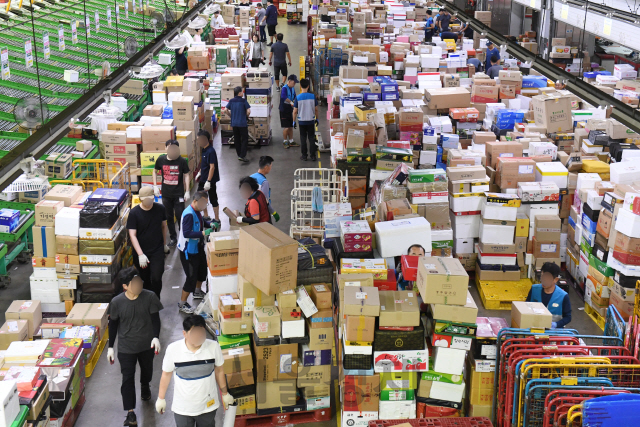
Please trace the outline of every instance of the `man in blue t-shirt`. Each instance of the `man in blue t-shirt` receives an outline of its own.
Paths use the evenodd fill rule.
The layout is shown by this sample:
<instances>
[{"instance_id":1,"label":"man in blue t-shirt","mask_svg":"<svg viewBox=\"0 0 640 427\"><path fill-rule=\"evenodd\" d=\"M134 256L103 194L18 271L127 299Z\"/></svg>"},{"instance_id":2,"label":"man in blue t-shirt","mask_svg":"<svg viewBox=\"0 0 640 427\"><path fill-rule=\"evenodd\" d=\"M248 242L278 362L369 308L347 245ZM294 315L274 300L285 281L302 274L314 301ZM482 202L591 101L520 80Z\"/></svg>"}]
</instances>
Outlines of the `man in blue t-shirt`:
<instances>
[{"instance_id":1,"label":"man in blue t-shirt","mask_svg":"<svg viewBox=\"0 0 640 427\"><path fill-rule=\"evenodd\" d=\"M310 83L308 79L301 79L300 82L301 93L295 98L293 111L294 125L297 120L300 127L300 143L302 155L301 160L306 161L308 153L307 142L308 141L311 152L310 161L316 161L315 132L315 126L318 122L316 117L319 117L318 110L318 103L315 95L309 92Z\"/></svg>"},{"instance_id":2,"label":"man in blue t-shirt","mask_svg":"<svg viewBox=\"0 0 640 427\"><path fill-rule=\"evenodd\" d=\"M249 176L255 179L259 186L260 191L264 194L268 203L268 208L269 212L274 218L277 223L280 218L279 214L274 210L271 204L271 197L270 185L267 176L270 173L274 159L269 156L262 156L259 160L259 171Z\"/></svg>"},{"instance_id":3,"label":"man in blue t-shirt","mask_svg":"<svg viewBox=\"0 0 640 427\"><path fill-rule=\"evenodd\" d=\"M246 163L250 161L246 158L248 139L248 129L247 118L251 112L250 106L244 96L243 88L240 86L234 87L234 98L229 100L225 109L225 113L231 116L231 125L233 129L234 142L239 162L240 161Z\"/></svg>"},{"instance_id":4,"label":"man in blue t-shirt","mask_svg":"<svg viewBox=\"0 0 640 427\"><path fill-rule=\"evenodd\" d=\"M433 40L432 39L434 32L434 19L432 16L432 12L429 8L426 12L427 15L425 27L425 42L429 43Z\"/></svg>"},{"instance_id":5,"label":"man in blue t-shirt","mask_svg":"<svg viewBox=\"0 0 640 427\"><path fill-rule=\"evenodd\" d=\"M198 191L207 191L209 196L209 202L213 208L214 216L213 221L219 226L219 206L218 202L216 184L220 179L218 164L217 154L213 146L210 133L202 128L197 135L197 144L202 148L202 153L200 171L196 177L198 184ZM206 220L210 219L205 215Z\"/></svg>"},{"instance_id":6,"label":"man in blue t-shirt","mask_svg":"<svg viewBox=\"0 0 640 427\"><path fill-rule=\"evenodd\" d=\"M486 44L487 48L486 50L485 69L485 73L490 69L492 65L491 62L491 57L496 56L499 64L500 57L500 53L498 49L493 43L493 42L489 40Z\"/></svg>"}]
</instances>

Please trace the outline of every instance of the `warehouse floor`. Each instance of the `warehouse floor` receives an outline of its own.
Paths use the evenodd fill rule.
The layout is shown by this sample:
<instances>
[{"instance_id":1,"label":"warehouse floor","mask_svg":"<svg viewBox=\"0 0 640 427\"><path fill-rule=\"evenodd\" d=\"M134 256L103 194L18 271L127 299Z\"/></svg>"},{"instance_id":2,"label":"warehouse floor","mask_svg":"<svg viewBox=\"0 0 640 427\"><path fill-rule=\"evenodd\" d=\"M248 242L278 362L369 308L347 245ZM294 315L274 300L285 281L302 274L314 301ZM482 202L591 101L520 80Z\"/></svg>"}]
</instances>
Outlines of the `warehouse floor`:
<instances>
[{"instance_id":1,"label":"warehouse floor","mask_svg":"<svg viewBox=\"0 0 640 427\"><path fill-rule=\"evenodd\" d=\"M299 168L319 167L314 163L301 161L299 148L283 149L278 110L278 94L274 94L274 104L271 121L273 132L273 140L270 146L259 149L250 149L248 156L250 164L238 163L234 148L220 147L220 137L216 138L216 148L219 157L221 180L218 184L218 194L221 207L243 210L244 203L237 191L239 179L257 171L258 158L262 155L271 155L275 160L269 179L272 190L272 204L282 219L275 225L288 234L290 223L290 193L293 186L292 172ZM106 350L91 377L86 384L86 403L75 426L85 427L97 424L106 427L121 426L124 419L119 392L120 384L120 375L117 363L112 366L106 361ZM163 346L182 338L182 315L176 310L184 275L177 254L174 250L166 259L162 299L165 309L161 311L162 329L160 339ZM14 299L29 299L29 276L32 270L30 266L15 264L10 269L12 284L6 289L0 291L0 322L4 322L4 312ZM154 407L160 375L163 351L155 360L154 378L152 382L152 402L139 402L136 411L140 426L175 426L172 414L157 415ZM289 72L299 75L298 58L306 53L306 25L287 25L285 18L281 18L277 31L284 33L284 42L288 44L293 62ZM602 335L602 333L583 311L581 299L573 290L570 294L573 308L573 322L569 325L584 334ZM475 286L469 286L479 308L479 316L506 317L510 323L510 311L484 311ZM326 104L320 108L321 128L325 141L329 138L326 117ZM322 168L330 165L328 153L323 153L319 163ZM223 229L228 229L228 222L221 209ZM172 386L166 396L169 403L172 399ZM322 424L335 427L335 414L333 420ZM294 139L299 142L299 131L294 129ZM222 425L222 410L217 419L218 426Z\"/></svg>"}]
</instances>

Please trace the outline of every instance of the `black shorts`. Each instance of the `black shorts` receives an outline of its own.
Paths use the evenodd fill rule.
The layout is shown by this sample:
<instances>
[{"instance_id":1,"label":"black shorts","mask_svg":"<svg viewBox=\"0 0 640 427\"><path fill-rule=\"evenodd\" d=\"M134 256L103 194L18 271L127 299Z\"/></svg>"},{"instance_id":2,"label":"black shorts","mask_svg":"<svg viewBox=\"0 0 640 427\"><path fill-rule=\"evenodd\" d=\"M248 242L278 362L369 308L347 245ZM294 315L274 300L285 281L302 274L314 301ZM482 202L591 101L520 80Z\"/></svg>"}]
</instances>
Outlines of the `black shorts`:
<instances>
[{"instance_id":1,"label":"black shorts","mask_svg":"<svg viewBox=\"0 0 640 427\"><path fill-rule=\"evenodd\" d=\"M186 257L185 252L180 251L180 260L186 275L185 282L183 286L183 291L190 293L195 291L197 282L204 282L207 278L207 258L203 247L199 247L198 253L194 254L189 254L188 260Z\"/></svg>"},{"instance_id":2,"label":"black shorts","mask_svg":"<svg viewBox=\"0 0 640 427\"><path fill-rule=\"evenodd\" d=\"M211 186L209 190L208 191L209 201L214 208L219 206L218 202L216 184L215 182L211 182ZM204 189L204 182L199 182L198 185L198 191L203 191Z\"/></svg>"},{"instance_id":3,"label":"black shorts","mask_svg":"<svg viewBox=\"0 0 640 427\"><path fill-rule=\"evenodd\" d=\"M280 111L280 119L281 127L284 128L289 128L293 127L293 116L292 112L282 111Z\"/></svg>"},{"instance_id":4,"label":"black shorts","mask_svg":"<svg viewBox=\"0 0 640 427\"><path fill-rule=\"evenodd\" d=\"M278 66L279 65L274 65L274 74L276 85L278 85L280 81L280 73L285 79L287 76L288 69L286 64L285 64Z\"/></svg>"},{"instance_id":5,"label":"black shorts","mask_svg":"<svg viewBox=\"0 0 640 427\"><path fill-rule=\"evenodd\" d=\"M267 25L267 29L269 37L270 36L275 36L276 34L276 25Z\"/></svg>"}]
</instances>

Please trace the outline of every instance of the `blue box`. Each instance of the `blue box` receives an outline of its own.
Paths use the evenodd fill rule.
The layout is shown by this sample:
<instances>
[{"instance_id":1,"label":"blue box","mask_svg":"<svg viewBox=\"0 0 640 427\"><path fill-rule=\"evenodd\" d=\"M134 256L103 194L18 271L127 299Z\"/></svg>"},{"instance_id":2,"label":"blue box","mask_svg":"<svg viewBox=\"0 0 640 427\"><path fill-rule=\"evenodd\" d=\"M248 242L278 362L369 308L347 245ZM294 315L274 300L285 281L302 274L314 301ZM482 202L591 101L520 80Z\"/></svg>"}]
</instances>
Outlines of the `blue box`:
<instances>
[{"instance_id":1,"label":"blue box","mask_svg":"<svg viewBox=\"0 0 640 427\"><path fill-rule=\"evenodd\" d=\"M88 198L88 202L89 201L116 202L117 203L124 201L128 194L128 191L123 189L97 188Z\"/></svg>"},{"instance_id":2,"label":"blue box","mask_svg":"<svg viewBox=\"0 0 640 427\"><path fill-rule=\"evenodd\" d=\"M313 366L330 365L332 362L331 349L321 350L310 350L308 345L302 345L301 350L301 357L303 366Z\"/></svg>"},{"instance_id":3,"label":"blue box","mask_svg":"<svg viewBox=\"0 0 640 427\"><path fill-rule=\"evenodd\" d=\"M395 82L383 82L379 85L381 86L381 91L382 93L395 92L397 93L399 89L398 88L398 84Z\"/></svg>"},{"instance_id":4,"label":"blue box","mask_svg":"<svg viewBox=\"0 0 640 427\"><path fill-rule=\"evenodd\" d=\"M587 215L583 213L582 216L582 222L583 230L588 233L591 233L595 234L596 232L597 222L592 221Z\"/></svg>"},{"instance_id":5,"label":"blue box","mask_svg":"<svg viewBox=\"0 0 640 427\"><path fill-rule=\"evenodd\" d=\"M14 232L17 228L19 223L20 217L20 211L13 209L4 208L0 210L0 232L6 233L10 233Z\"/></svg>"},{"instance_id":6,"label":"blue box","mask_svg":"<svg viewBox=\"0 0 640 427\"><path fill-rule=\"evenodd\" d=\"M457 149L459 144L459 136L456 134L443 134L445 133L441 134L441 144L443 148L450 148Z\"/></svg>"},{"instance_id":7,"label":"blue box","mask_svg":"<svg viewBox=\"0 0 640 427\"><path fill-rule=\"evenodd\" d=\"M382 101L398 101L399 99L399 94L398 92L392 93L394 92L385 92L387 93L382 93Z\"/></svg>"},{"instance_id":8,"label":"blue box","mask_svg":"<svg viewBox=\"0 0 640 427\"><path fill-rule=\"evenodd\" d=\"M381 93L377 93L365 92L364 95L364 101L380 101L381 99Z\"/></svg>"},{"instance_id":9,"label":"blue box","mask_svg":"<svg viewBox=\"0 0 640 427\"><path fill-rule=\"evenodd\" d=\"M569 216L568 221L569 226L571 226L575 231L576 225L576 224L574 220L572 220L574 219L570 217Z\"/></svg>"},{"instance_id":10,"label":"blue box","mask_svg":"<svg viewBox=\"0 0 640 427\"><path fill-rule=\"evenodd\" d=\"M533 76L529 75L527 76L523 76L523 88L536 88L547 87L547 78L543 76Z\"/></svg>"},{"instance_id":11,"label":"blue box","mask_svg":"<svg viewBox=\"0 0 640 427\"><path fill-rule=\"evenodd\" d=\"M379 83L385 83L392 82L394 81L387 76L374 76L374 82Z\"/></svg>"}]
</instances>

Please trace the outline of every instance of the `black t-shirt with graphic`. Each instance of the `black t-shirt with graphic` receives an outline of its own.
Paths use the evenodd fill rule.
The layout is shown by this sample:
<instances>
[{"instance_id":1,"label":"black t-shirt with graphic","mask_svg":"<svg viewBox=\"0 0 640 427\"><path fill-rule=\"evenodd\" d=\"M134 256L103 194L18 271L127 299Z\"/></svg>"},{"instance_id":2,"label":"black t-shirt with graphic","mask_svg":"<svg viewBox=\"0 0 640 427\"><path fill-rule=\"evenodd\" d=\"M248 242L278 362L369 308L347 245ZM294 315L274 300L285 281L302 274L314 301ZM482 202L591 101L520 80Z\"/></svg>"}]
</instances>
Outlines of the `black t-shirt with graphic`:
<instances>
[{"instance_id":1,"label":"black t-shirt with graphic","mask_svg":"<svg viewBox=\"0 0 640 427\"><path fill-rule=\"evenodd\" d=\"M180 156L177 159L169 160L166 155L160 155L156 161L155 165L155 169L161 173L163 179L161 188L162 196L167 197L176 198L183 197L185 191L183 179L184 174L190 171L187 160Z\"/></svg>"}]
</instances>

